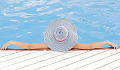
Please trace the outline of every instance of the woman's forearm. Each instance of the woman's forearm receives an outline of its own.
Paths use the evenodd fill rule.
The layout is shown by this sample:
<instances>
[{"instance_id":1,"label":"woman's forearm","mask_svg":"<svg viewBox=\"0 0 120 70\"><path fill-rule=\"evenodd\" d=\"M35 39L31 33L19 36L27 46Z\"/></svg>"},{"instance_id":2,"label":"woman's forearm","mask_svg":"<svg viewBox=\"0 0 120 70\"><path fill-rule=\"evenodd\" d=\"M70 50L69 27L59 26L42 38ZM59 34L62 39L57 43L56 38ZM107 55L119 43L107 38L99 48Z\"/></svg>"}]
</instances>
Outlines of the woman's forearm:
<instances>
[{"instance_id":1,"label":"woman's forearm","mask_svg":"<svg viewBox=\"0 0 120 70\"><path fill-rule=\"evenodd\" d=\"M107 44L114 48L114 49L118 49L118 46L112 42L108 41L100 41L102 42L98 42L90 43L91 47L91 49L93 49L104 45Z\"/></svg>"},{"instance_id":2,"label":"woman's forearm","mask_svg":"<svg viewBox=\"0 0 120 70\"><path fill-rule=\"evenodd\" d=\"M101 46L105 45L109 43L109 41L100 41L102 42L98 42L90 43L92 49L95 48L97 48Z\"/></svg>"},{"instance_id":3,"label":"woman's forearm","mask_svg":"<svg viewBox=\"0 0 120 70\"><path fill-rule=\"evenodd\" d=\"M15 41L11 41L11 45L12 44L19 47L27 49L42 49L45 48L43 49L48 48L46 44L44 43L32 44L21 42Z\"/></svg>"},{"instance_id":4,"label":"woman's forearm","mask_svg":"<svg viewBox=\"0 0 120 70\"><path fill-rule=\"evenodd\" d=\"M109 41L104 41L100 42L96 42L88 44L82 43L78 43L72 48L85 49L92 49L102 46L109 43L107 42Z\"/></svg>"},{"instance_id":5,"label":"woman's forearm","mask_svg":"<svg viewBox=\"0 0 120 70\"><path fill-rule=\"evenodd\" d=\"M28 49L31 44L22 42L14 41L10 41L10 44L23 48Z\"/></svg>"},{"instance_id":6,"label":"woman's forearm","mask_svg":"<svg viewBox=\"0 0 120 70\"><path fill-rule=\"evenodd\" d=\"M118 46L113 43L109 41L102 41L100 42L96 42L88 44L81 43L77 43L73 48L82 49L92 49L97 48L104 45L108 44L109 45L115 49L118 49Z\"/></svg>"},{"instance_id":7,"label":"woman's forearm","mask_svg":"<svg viewBox=\"0 0 120 70\"><path fill-rule=\"evenodd\" d=\"M48 48L46 44L44 43L32 44L22 42L14 41L10 41L6 43L5 43L1 49L2 50L6 50L7 47L11 45L14 45L22 48L29 49L43 49L44 47L44 49Z\"/></svg>"}]
</instances>

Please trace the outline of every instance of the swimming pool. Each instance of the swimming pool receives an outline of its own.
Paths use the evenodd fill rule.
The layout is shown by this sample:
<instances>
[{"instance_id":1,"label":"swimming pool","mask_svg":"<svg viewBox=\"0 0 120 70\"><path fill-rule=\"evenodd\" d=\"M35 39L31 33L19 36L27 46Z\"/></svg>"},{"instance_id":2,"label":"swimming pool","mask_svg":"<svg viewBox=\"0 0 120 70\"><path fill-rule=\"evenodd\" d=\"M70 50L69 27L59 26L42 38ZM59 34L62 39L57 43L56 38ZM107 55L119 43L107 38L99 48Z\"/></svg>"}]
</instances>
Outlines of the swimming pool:
<instances>
[{"instance_id":1,"label":"swimming pool","mask_svg":"<svg viewBox=\"0 0 120 70\"><path fill-rule=\"evenodd\" d=\"M83 0L11 0L7 1L7 0L2 1L4 0L0 1L0 49L4 43L8 41L12 40L30 43L42 43L44 42L44 38L43 34L45 29L48 24L48 23L57 18L67 18L71 20L76 26L78 35L79 36L78 41L78 42L83 43L90 43L95 42L108 40L112 42L113 42L119 46L120 44L120 17L119 19L120 13L120 1L118 0L91 0L87 1ZM13 46L9 46L9 48L18 48L20 47ZM108 47L108 45L105 45L101 47Z\"/></svg>"}]
</instances>

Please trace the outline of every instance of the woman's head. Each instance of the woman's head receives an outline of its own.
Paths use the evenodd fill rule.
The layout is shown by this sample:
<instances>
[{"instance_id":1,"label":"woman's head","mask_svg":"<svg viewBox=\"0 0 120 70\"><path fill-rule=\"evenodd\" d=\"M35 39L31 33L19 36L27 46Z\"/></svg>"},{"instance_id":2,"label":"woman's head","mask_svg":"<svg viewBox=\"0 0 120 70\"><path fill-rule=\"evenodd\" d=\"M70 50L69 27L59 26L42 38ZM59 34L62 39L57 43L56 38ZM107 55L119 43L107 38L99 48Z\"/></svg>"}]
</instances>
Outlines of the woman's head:
<instances>
[{"instance_id":1,"label":"woman's head","mask_svg":"<svg viewBox=\"0 0 120 70\"><path fill-rule=\"evenodd\" d=\"M78 39L76 28L74 24L69 20L64 18L58 18L49 23L44 33L44 40L47 45L51 50L61 52L65 52L69 50L77 43Z\"/></svg>"}]
</instances>

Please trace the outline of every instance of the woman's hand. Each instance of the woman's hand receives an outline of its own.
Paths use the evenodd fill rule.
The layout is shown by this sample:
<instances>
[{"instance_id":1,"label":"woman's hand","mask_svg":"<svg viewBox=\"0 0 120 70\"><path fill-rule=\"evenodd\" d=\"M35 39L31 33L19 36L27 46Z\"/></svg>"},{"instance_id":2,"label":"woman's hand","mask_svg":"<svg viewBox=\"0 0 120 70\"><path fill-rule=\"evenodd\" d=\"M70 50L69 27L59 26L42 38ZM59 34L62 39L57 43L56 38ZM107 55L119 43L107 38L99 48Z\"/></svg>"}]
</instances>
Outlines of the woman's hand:
<instances>
[{"instance_id":1,"label":"woman's hand","mask_svg":"<svg viewBox=\"0 0 120 70\"><path fill-rule=\"evenodd\" d=\"M5 43L1 49L2 50L6 50L8 46L12 45L11 44L11 41L10 41L6 43Z\"/></svg>"},{"instance_id":2,"label":"woman's hand","mask_svg":"<svg viewBox=\"0 0 120 70\"><path fill-rule=\"evenodd\" d=\"M115 49L116 49L120 48L115 44L109 41L108 40L108 45L109 45Z\"/></svg>"}]
</instances>

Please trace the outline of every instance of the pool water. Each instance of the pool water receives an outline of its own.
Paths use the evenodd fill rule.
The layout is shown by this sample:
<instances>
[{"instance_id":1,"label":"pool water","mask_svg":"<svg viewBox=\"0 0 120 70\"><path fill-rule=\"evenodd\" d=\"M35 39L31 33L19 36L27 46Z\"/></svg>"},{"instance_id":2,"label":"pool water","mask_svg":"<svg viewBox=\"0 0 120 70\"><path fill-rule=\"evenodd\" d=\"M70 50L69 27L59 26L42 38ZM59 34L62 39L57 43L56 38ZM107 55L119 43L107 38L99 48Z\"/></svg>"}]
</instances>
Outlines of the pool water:
<instances>
[{"instance_id":1,"label":"pool water","mask_svg":"<svg viewBox=\"0 0 120 70\"><path fill-rule=\"evenodd\" d=\"M48 24L53 20L57 18L66 18L70 20L75 24L79 38L78 37L78 42L83 43L89 43L103 41L108 40L115 43L116 45L120 46L120 5L120 1L118 0L75 0L1 0L0 3L0 48L1 48L3 44L11 40L12 40L29 43L42 43L44 42L44 38L43 34ZM14 46L12 45L7 48L19 48L21 47ZM101 47L109 47L109 45L105 45Z\"/></svg>"}]
</instances>

